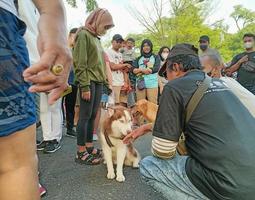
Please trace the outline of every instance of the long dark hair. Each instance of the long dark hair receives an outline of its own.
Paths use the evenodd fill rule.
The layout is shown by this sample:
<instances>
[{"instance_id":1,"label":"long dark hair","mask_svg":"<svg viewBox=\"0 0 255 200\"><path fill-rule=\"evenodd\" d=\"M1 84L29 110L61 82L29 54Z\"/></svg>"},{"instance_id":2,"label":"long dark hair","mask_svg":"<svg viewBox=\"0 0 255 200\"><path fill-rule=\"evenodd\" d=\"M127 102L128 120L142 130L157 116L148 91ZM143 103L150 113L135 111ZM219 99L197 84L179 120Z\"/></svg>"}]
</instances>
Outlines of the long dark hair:
<instances>
[{"instance_id":1,"label":"long dark hair","mask_svg":"<svg viewBox=\"0 0 255 200\"><path fill-rule=\"evenodd\" d=\"M154 54L152 53L153 51L153 45L151 41L152 40L146 39L145 38L142 42L140 52L141 52L141 56L144 56L146 58L152 57L150 56ZM143 52L143 48L145 44L148 44L149 45L151 49L149 53L145 53Z\"/></svg>"},{"instance_id":2,"label":"long dark hair","mask_svg":"<svg viewBox=\"0 0 255 200\"><path fill-rule=\"evenodd\" d=\"M168 49L170 53L170 48L167 46L162 46L159 51L158 54L160 58L161 61L165 61L164 60L161 55L164 49Z\"/></svg>"}]
</instances>

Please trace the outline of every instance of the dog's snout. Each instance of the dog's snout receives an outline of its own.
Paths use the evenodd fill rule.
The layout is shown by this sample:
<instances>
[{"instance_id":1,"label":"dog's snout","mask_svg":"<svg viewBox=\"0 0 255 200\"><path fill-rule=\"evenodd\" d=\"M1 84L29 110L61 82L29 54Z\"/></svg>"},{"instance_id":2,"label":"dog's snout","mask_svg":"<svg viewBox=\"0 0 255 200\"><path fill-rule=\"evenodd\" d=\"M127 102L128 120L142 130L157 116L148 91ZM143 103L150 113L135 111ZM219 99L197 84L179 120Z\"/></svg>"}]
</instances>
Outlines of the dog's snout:
<instances>
[{"instance_id":1,"label":"dog's snout","mask_svg":"<svg viewBox=\"0 0 255 200\"><path fill-rule=\"evenodd\" d=\"M132 131L131 130L127 130L127 135L131 133Z\"/></svg>"}]
</instances>

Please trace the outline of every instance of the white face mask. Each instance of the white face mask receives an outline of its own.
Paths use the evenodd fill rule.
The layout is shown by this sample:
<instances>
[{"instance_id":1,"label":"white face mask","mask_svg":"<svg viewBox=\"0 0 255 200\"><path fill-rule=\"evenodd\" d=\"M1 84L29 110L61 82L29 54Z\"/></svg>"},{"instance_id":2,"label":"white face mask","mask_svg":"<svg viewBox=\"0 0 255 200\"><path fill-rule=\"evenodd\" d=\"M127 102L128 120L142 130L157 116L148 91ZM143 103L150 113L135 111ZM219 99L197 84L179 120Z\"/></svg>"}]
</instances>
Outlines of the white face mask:
<instances>
[{"instance_id":1,"label":"white face mask","mask_svg":"<svg viewBox=\"0 0 255 200\"><path fill-rule=\"evenodd\" d=\"M251 49L254 45L254 43L252 42L248 42L244 43L244 48L247 49Z\"/></svg>"},{"instance_id":2,"label":"white face mask","mask_svg":"<svg viewBox=\"0 0 255 200\"><path fill-rule=\"evenodd\" d=\"M162 53L161 55L164 60L166 60L168 56L169 53Z\"/></svg>"}]
</instances>

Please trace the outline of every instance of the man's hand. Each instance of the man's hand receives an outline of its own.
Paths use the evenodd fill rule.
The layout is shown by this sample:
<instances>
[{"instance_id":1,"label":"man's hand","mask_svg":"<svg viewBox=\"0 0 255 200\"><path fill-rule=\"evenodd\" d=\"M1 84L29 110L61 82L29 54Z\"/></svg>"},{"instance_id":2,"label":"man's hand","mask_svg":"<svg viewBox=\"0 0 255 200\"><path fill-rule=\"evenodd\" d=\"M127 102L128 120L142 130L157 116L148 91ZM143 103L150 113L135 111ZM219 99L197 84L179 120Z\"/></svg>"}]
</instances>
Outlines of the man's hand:
<instances>
[{"instance_id":1,"label":"man's hand","mask_svg":"<svg viewBox=\"0 0 255 200\"><path fill-rule=\"evenodd\" d=\"M89 91L87 92L82 92L82 99L84 99L86 101L90 101L91 97L91 92Z\"/></svg>"},{"instance_id":2,"label":"man's hand","mask_svg":"<svg viewBox=\"0 0 255 200\"><path fill-rule=\"evenodd\" d=\"M132 68L132 65L131 65L127 63L126 62L126 66L128 69Z\"/></svg>"},{"instance_id":3,"label":"man's hand","mask_svg":"<svg viewBox=\"0 0 255 200\"><path fill-rule=\"evenodd\" d=\"M30 92L48 92L50 96L49 97L49 104L53 104L59 97L60 99L62 93L66 90L68 86L67 82L69 74L71 63L71 55L67 45L66 28L64 10L63 4L59 1L54 1L44 0L46 1L33 0L40 13L40 19L38 25L39 32L38 39L38 50L41 57L38 63L34 64L23 72L24 79L29 82L34 83L29 89ZM63 72L59 75L54 75L51 71L51 67L57 64L61 64L64 68Z\"/></svg>"},{"instance_id":4,"label":"man's hand","mask_svg":"<svg viewBox=\"0 0 255 200\"><path fill-rule=\"evenodd\" d=\"M125 144L129 144L139 137L151 131L152 131L152 124L146 124L134 130L123 139L123 143Z\"/></svg>"},{"instance_id":5,"label":"man's hand","mask_svg":"<svg viewBox=\"0 0 255 200\"><path fill-rule=\"evenodd\" d=\"M242 57L238 62L240 64L242 64L248 61L248 55L246 55Z\"/></svg>"}]
</instances>

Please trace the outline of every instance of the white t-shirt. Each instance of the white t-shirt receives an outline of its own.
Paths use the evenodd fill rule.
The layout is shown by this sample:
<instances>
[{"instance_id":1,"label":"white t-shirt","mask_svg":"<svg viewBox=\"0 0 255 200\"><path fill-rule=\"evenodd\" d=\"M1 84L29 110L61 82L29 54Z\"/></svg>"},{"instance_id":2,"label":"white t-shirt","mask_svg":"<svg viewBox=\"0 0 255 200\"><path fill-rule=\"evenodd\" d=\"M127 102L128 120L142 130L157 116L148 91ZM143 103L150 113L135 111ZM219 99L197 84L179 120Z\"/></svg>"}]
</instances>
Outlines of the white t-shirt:
<instances>
[{"instance_id":1,"label":"white t-shirt","mask_svg":"<svg viewBox=\"0 0 255 200\"><path fill-rule=\"evenodd\" d=\"M110 62L117 64L119 64L123 62L122 55L120 52L117 52L111 48L109 49L107 49L106 52ZM113 86L123 86L124 84L124 76L123 72L119 70L115 71L112 70Z\"/></svg>"},{"instance_id":2,"label":"white t-shirt","mask_svg":"<svg viewBox=\"0 0 255 200\"><path fill-rule=\"evenodd\" d=\"M29 50L29 55L30 63L33 64L39 61L40 58L37 47L37 41L38 31L37 24L39 20L40 15L38 10L36 8L32 0L21 0L23 1L19 1L19 15L22 20L26 23L27 27L26 34L25 32L24 38L27 44L28 52Z\"/></svg>"},{"instance_id":3,"label":"white t-shirt","mask_svg":"<svg viewBox=\"0 0 255 200\"><path fill-rule=\"evenodd\" d=\"M0 7L12 13L17 16L17 12L14 2L14 0L0 0Z\"/></svg>"}]
</instances>

